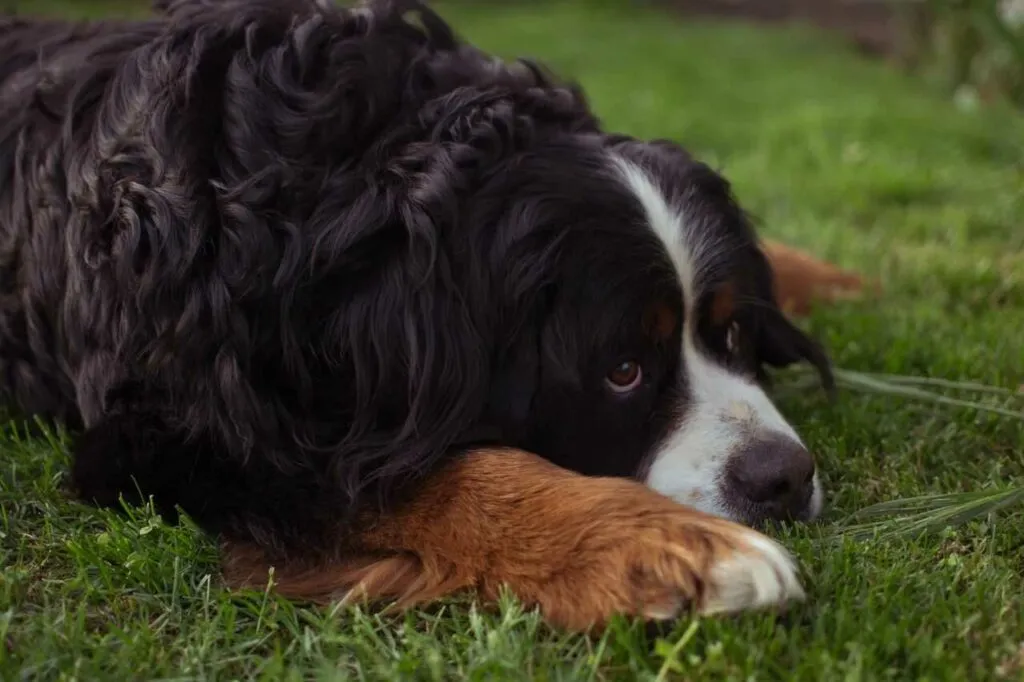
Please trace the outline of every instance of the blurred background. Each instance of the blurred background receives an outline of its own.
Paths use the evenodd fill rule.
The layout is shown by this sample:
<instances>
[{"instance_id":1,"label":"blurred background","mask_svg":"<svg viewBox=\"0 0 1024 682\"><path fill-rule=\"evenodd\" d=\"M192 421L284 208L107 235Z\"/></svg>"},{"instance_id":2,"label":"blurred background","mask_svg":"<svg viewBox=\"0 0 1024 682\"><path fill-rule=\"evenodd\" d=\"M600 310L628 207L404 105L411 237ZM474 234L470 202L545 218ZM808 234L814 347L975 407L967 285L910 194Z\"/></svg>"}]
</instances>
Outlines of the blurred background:
<instances>
[{"instance_id":1,"label":"blurred background","mask_svg":"<svg viewBox=\"0 0 1024 682\"><path fill-rule=\"evenodd\" d=\"M762 22L805 22L828 30L859 48L864 54L886 59L903 68L928 78L958 96L966 105L976 99L1006 98L1019 107L1024 107L1024 0L660 0L661 4L691 15L721 17Z\"/></svg>"},{"instance_id":2,"label":"blurred background","mask_svg":"<svg viewBox=\"0 0 1024 682\"><path fill-rule=\"evenodd\" d=\"M651 6L682 16L774 24L793 23L807 24L824 29L870 56L885 59L946 89L964 105L1001 97L1024 109L1024 0L578 0L580 7ZM139 14L148 10L149 0L0 0L0 8L18 12L35 11L67 15L114 14ZM515 5L540 7L551 3L544 0L477 0L473 5Z\"/></svg>"}]
</instances>

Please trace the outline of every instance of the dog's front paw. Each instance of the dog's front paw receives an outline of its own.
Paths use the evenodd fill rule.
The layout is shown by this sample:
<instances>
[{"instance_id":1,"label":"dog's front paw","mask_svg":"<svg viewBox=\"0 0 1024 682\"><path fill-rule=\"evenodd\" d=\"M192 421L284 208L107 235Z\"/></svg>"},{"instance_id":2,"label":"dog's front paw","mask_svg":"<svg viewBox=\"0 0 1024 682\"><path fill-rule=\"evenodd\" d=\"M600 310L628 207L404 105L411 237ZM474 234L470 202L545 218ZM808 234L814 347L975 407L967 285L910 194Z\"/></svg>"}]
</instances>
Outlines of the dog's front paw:
<instances>
[{"instance_id":1,"label":"dog's front paw","mask_svg":"<svg viewBox=\"0 0 1024 682\"><path fill-rule=\"evenodd\" d=\"M684 506L633 480L579 476L526 453L511 451L475 451L456 461L421 488L418 497L395 513L374 516L365 531L331 553L309 561L285 561L274 568L275 589L288 596L319 601L336 599L390 602L399 608L422 604L457 592L470 591L491 605L506 587L527 606L537 606L550 624L571 630L600 629L618 614L653 620L670 620L685 611L710 614L781 606L803 595L793 560L780 545L753 529ZM271 561L259 547L225 543L225 579L234 586L266 587Z\"/></svg>"},{"instance_id":2,"label":"dog's front paw","mask_svg":"<svg viewBox=\"0 0 1024 682\"><path fill-rule=\"evenodd\" d=\"M647 489L622 482L605 503L574 518L561 518L563 537L573 536L576 541L565 546L563 560L550 563L541 581L510 580L518 595L538 604L549 621L574 630L602 625L617 613L653 620L669 620L686 611L708 614L777 607L804 597L796 566L789 553L775 541L753 529L684 507Z\"/></svg>"}]
</instances>

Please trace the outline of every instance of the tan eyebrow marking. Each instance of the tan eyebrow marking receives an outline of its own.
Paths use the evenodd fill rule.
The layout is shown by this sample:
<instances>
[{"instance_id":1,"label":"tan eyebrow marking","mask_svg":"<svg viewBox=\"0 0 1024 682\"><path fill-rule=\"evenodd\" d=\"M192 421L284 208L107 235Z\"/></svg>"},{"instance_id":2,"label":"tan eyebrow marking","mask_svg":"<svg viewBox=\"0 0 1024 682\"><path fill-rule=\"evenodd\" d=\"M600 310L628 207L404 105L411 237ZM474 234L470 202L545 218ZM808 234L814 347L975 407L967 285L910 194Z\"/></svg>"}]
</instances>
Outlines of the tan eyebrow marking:
<instances>
[{"instance_id":1,"label":"tan eyebrow marking","mask_svg":"<svg viewBox=\"0 0 1024 682\"><path fill-rule=\"evenodd\" d=\"M651 305L646 312L643 320L644 330L657 341L666 341L670 338L678 323L678 316L669 304L660 301Z\"/></svg>"},{"instance_id":2,"label":"tan eyebrow marking","mask_svg":"<svg viewBox=\"0 0 1024 682\"><path fill-rule=\"evenodd\" d=\"M736 308L736 291L735 286L731 281L727 281L717 289L713 295L710 312L711 323L717 326L724 324L733 316Z\"/></svg>"}]
</instances>

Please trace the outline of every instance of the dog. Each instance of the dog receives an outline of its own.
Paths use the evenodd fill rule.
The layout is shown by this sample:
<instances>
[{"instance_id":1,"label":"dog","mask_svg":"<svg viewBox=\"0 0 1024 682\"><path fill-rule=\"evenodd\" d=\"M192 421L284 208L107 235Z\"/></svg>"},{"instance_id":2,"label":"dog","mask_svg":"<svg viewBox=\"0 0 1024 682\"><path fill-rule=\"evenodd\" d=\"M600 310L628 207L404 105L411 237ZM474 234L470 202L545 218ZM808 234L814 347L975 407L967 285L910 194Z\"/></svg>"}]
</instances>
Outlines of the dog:
<instances>
[{"instance_id":1,"label":"dog","mask_svg":"<svg viewBox=\"0 0 1024 682\"><path fill-rule=\"evenodd\" d=\"M181 0L163 3L152 19L81 24L7 17L0 24L0 392L8 406L66 424L72 431L70 485L82 500L111 508L150 500L171 521L182 511L220 543L225 583L234 588L266 586L299 601L364 600L406 608L465 590L491 603L505 587L558 628L600 628L617 614L664 621L687 609L710 614L782 605L803 596L797 565L760 527L777 520L809 521L821 512L823 495L813 456L764 392L769 369L806 361L831 385L829 355L782 312L777 288L798 299L818 281L851 277L821 263L824 273L762 243L725 179L672 140L646 141L604 130L580 88L528 60L504 62L461 40L437 13L410 0L342 7L312 0Z\"/></svg>"}]
</instances>

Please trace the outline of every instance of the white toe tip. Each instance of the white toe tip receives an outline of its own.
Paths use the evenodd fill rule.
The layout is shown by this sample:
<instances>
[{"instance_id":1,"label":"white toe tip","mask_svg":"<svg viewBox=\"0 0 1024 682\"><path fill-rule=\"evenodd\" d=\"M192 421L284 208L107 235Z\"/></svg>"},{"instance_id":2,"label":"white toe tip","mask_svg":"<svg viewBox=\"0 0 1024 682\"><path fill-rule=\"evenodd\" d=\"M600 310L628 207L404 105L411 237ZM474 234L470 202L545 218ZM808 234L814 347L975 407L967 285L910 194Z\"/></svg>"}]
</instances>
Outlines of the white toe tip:
<instances>
[{"instance_id":1,"label":"white toe tip","mask_svg":"<svg viewBox=\"0 0 1024 682\"><path fill-rule=\"evenodd\" d=\"M747 547L715 565L712 570L711 583L706 601L700 610L706 614L743 611L783 605L787 602L804 599L804 592L799 581L796 564L790 554L779 544L751 530L752 535L746 538Z\"/></svg>"}]
</instances>

